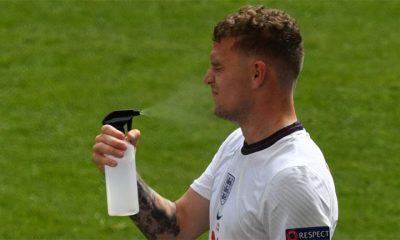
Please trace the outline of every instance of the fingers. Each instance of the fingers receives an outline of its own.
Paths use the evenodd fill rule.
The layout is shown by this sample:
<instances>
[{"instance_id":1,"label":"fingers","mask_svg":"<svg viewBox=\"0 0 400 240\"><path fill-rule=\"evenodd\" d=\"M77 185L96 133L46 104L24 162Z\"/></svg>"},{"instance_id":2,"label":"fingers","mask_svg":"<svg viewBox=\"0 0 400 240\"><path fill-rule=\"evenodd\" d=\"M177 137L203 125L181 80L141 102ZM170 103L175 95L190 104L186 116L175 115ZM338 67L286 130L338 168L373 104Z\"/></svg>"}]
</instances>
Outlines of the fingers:
<instances>
[{"instance_id":1,"label":"fingers","mask_svg":"<svg viewBox=\"0 0 400 240\"><path fill-rule=\"evenodd\" d=\"M94 150L105 151L102 153L114 155L114 152L118 154L118 151L125 151L127 147L127 145L125 141L106 134L100 134L95 137L96 144L99 144L96 149L92 149Z\"/></svg>"},{"instance_id":2,"label":"fingers","mask_svg":"<svg viewBox=\"0 0 400 240\"><path fill-rule=\"evenodd\" d=\"M104 166L106 165L112 167L118 166L117 165L117 161L110 159L99 153L93 151L92 153L92 157L96 165L100 171L104 172Z\"/></svg>"},{"instance_id":3,"label":"fingers","mask_svg":"<svg viewBox=\"0 0 400 240\"><path fill-rule=\"evenodd\" d=\"M125 148L117 148L104 142L98 142L94 144L92 151L99 154L104 155L109 155L113 156L117 158L121 158L124 156L124 152L126 149L126 143L123 144L125 144Z\"/></svg>"},{"instance_id":4,"label":"fingers","mask_svg":"<svg viewBox=\"0 0 400 240\"><path fill-rule=\"evenodd\" d=\"M117 158L122 158L127 147L127 143L125 141L125 135L121 132L115 128L110 125L104 125L101 129L101 133L95 137L95 143L92 149L92 157L95 163L100 170L104 172L104 166L107 165L113 167L117 166L117 161L116 161L106 156L113 156Z\"/></svg>"},{"instance_id":5,"label":"fingers","mask_svg":"<svg viewBox=\"0 0 400 240\"><path fill-rule=\"evenodd\" d=\"M121 132L112 126L110 125L104 125L101 129L101 133L95 137L95 143L92 149L92 157L98 168L102 171L104 171L104 167L105 165L113 167L117 166L118 162L106 156L113 156L117 158L122 158L127 147L126 141L136 145L140 137L140 131L135 129L130 131L126 136Z\"/></svg>"},{"instance_id":6,"label":"fingers","mask_svg":"<svg viewBox=\"0 0 400 240\"><path fill-rule=\"evenodd\" d=\"M118 130L112 126L107 124L108 125L103 125L101 129L101 133L105 135L109 135L121 140L124 140L125 138L125 137L124 133Z\"/></svg>"}]
</instances>

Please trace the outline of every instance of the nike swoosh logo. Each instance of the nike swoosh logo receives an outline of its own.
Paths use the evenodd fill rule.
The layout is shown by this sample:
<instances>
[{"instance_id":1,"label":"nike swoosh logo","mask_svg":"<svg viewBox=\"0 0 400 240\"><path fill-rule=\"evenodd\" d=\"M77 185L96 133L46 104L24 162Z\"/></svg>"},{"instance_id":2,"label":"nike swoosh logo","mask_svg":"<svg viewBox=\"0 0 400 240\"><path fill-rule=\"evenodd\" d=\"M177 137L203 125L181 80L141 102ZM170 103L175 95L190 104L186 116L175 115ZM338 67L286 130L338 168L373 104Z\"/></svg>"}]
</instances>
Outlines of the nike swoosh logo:
<instances>
[{"instance_id":1,"label":"nike swoosh logo","mask_svg":"<svg viewBox=\"0 0 400 240\"><path fill-rule=\"evenodd\" d=\"M222 214L221 216L218 210L217 214L216 219L219 220L222 218Z\"/></svg>"}]
</instances>

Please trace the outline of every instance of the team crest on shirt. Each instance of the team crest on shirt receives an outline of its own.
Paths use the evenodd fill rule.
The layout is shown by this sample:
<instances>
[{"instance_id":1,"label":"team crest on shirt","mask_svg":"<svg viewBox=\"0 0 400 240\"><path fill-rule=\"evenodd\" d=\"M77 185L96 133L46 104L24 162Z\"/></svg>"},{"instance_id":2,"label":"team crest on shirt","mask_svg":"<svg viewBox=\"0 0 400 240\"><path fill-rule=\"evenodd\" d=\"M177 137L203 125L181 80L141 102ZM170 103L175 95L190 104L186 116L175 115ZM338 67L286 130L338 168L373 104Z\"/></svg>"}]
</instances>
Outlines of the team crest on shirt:
<instances>
[{"instance_id":1,"label":"team crest on shirt","mask_svg":"<svg viewBox=\"0 0 400 240\"><path fill-rule=\"evenodd\" d=\"M234 183L235 179L235 177L229 173L228 173L226 178L224 182L223 188L222 188L220 201L221 205L224 205L228 198Z\"/></svg>"}]
</instances>

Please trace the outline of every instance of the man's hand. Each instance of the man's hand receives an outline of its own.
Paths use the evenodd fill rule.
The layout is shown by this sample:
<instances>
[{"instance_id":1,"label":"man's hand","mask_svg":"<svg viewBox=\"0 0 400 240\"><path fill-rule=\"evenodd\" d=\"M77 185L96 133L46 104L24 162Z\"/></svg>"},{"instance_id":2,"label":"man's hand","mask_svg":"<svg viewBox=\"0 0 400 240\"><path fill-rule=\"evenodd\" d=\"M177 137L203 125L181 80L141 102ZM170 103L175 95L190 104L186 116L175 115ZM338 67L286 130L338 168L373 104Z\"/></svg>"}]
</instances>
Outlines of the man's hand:
<instances>
[{"instance_id":1,"label":"man's hand","mask_svg":"<svg viewBox=\"0 0 400 240\"><path fill-rule=\"evenodd\" d=\"M104 167L105 165L113 167L117 166L117 161L110 159L105 155L111 155L118 158L122 158L127 147L128 142L134 145L136 145L140 137L140 131L135 129L130 131L126 136L120 131L110 125L104 125L101 129L101 133L94 138L96 142L92 149L92 156L94 161L99 169L104 172Z\"/></svg>"},{"instance_id":2,"label":"man's hand","mask_svg":"<svg viewBox=\"0 0 400 240\"><path fill-rule=\"evenodd\" d=\"M139 213L130 217L148 239L195 239L209 228L209 200L204 198L189 188L187 192L176 202L172 202L162 197L152 189L138 176L138 192L140 209ZM108 158L107 155L111 155L119 158L123 157L124 152L127 148L127 144L132 144L136 146L140 137L140 131L136 129L129 131L126 135L110 125L104 125L101 129L101 133L96 138L96 142L93 147L92 157L98 167L103 173L105 165L113 167L117 166L117 161Z\"/></svg>"}]
</instances>

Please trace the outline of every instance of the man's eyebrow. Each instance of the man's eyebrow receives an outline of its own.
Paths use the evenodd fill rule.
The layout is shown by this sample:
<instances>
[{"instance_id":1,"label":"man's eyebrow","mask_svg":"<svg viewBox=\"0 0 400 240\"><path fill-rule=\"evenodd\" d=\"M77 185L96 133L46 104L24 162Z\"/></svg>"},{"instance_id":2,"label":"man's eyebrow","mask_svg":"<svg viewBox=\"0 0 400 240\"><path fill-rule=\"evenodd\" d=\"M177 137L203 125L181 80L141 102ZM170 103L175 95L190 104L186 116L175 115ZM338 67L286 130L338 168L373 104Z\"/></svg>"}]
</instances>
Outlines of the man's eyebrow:
<instances>
[{"instance_id":1,"label":"man's eyebrow","mask_svg":"<svg viewBox=\"0 0 400 240\"><path fill-rule=\"evenodd\" d=\"M210 64L213 66L217 66L222 65L217 61L210 61Z\"/></svg>"},{"instance_id":2,"label":"man's eyebrow","mask_svg":"<svg viewBox=\"0 0 400 240\"><path fill-rule=\"evenodd\" d=\"M211 57L210 60L210 64L213 66L217 66L221 65L221 63L218 59L214 58Z\"/></svg>"}]
</instances>

